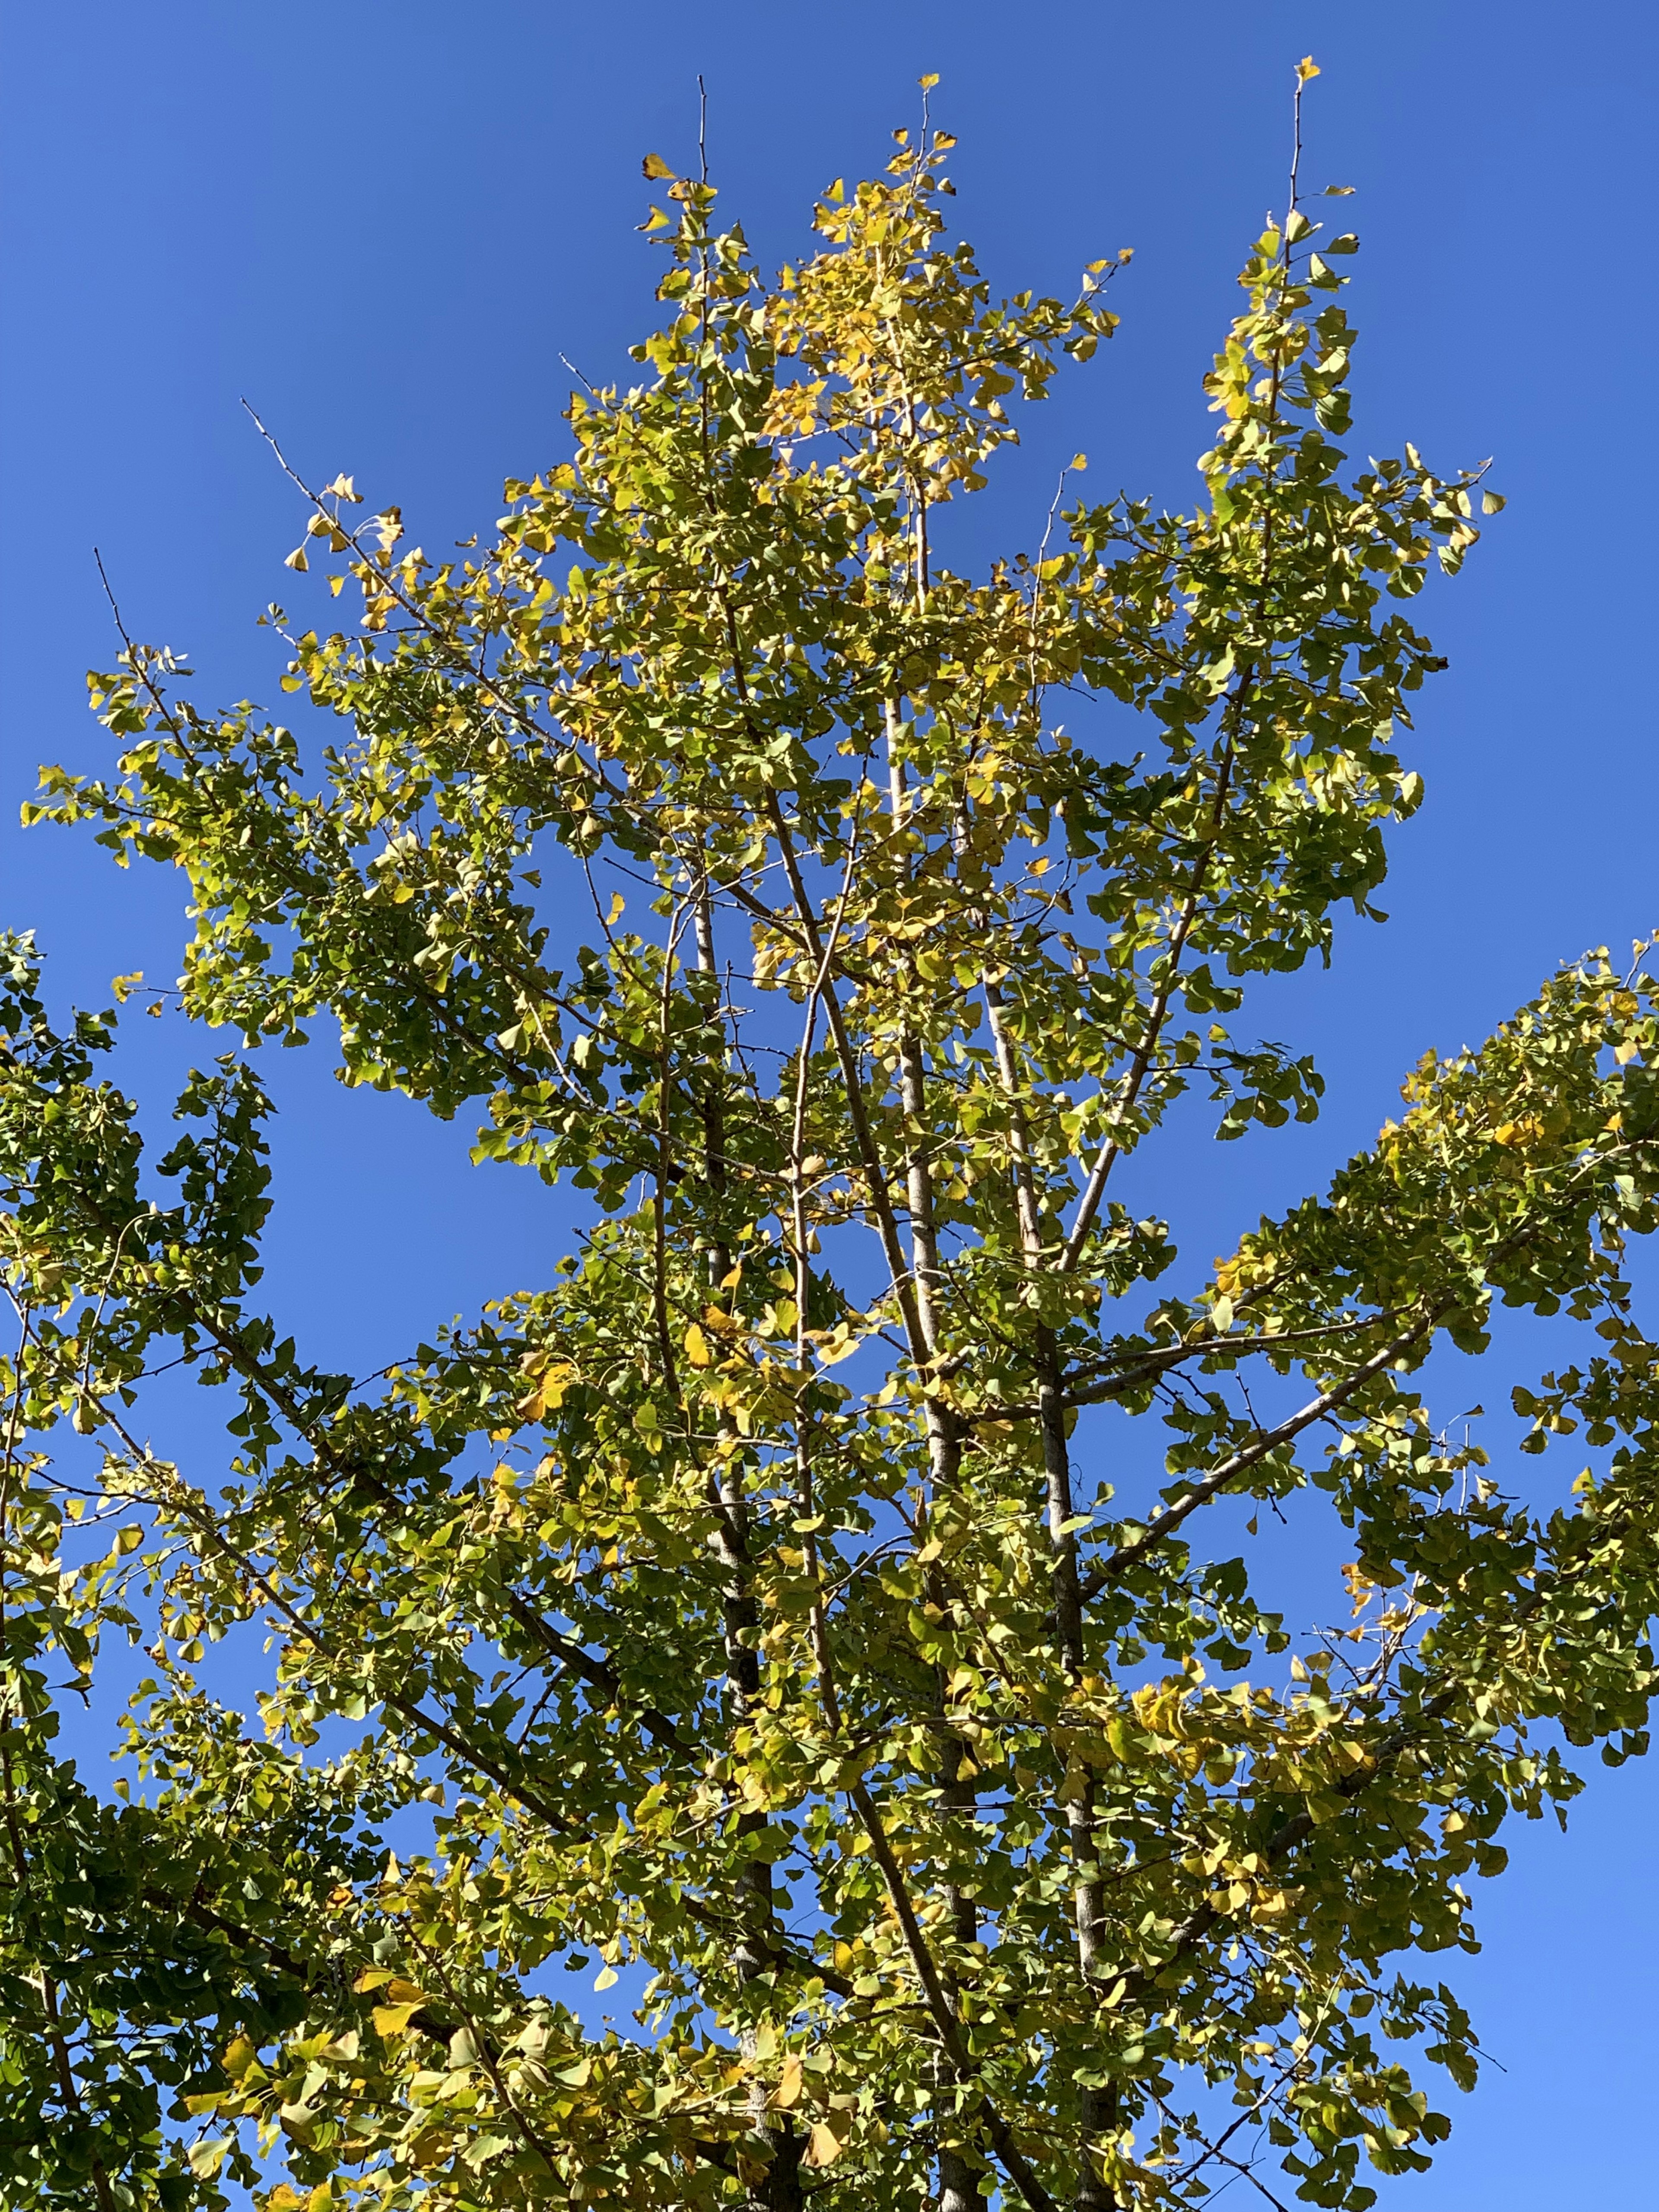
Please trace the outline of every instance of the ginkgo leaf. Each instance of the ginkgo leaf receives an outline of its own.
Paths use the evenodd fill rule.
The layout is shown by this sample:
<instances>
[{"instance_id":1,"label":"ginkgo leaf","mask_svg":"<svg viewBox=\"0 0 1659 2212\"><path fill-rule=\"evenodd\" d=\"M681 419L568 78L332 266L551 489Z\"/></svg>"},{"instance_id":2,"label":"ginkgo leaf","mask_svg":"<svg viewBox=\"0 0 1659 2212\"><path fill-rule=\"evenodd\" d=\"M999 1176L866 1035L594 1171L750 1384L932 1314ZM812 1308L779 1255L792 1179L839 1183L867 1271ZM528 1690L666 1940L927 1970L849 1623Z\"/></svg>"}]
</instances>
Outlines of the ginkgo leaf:
<instances>
[{"instance_id":1,"label":"ginkgo leaf","mask_svg":"<svg viewBox=\"0 0 1659 2212\"><path fill-rule=\"evenodd\" d=\"M201 2179L211 2181L217 2178L234 2144L234 2136L227 2136L192 2144L188 2152L188 2162L192 2172Z\"/></svg>"},{"instance_id":2,"label":"ginkgo leaf","mask_svg":"<svg viewBox=\"0 0 1659 2212\"><path fill-rule=\"evenodd\" d=\"M840 2156L844 2147L842 2139L823 2121L815 2121L811 2127L804 2162L811 2167L821 2168L828 2166Z\"/></svg>"}]
</instances>

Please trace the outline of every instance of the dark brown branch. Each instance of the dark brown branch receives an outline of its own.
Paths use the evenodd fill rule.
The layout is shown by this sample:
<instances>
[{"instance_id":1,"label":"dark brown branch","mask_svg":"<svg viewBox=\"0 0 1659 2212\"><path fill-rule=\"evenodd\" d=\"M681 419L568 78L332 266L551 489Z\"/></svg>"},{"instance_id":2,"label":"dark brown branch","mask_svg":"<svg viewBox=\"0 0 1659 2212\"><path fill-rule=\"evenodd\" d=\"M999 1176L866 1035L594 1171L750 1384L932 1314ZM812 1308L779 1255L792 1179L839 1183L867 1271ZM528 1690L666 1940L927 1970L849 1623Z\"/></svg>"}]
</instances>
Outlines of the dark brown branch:
<instances>
[{"instance_id":1,"label":"dark brown branch","mask_svg":"<svg viewBox=\"0 0 1659 2212\"><path fill-rule=\"evenodd\" d=\"M1340 1381L1324 1390L1292 1415L1268 1430L1256 1431L1251 1439L1148 1524L1140 1535L1121 1546L1097 1565L1085 1580L1083 1593L1085 1601L1134 1565L1229 1483L1339 1407L1362 1386L1422 1340L1467 1292L1444 1295L1409 1329L1401 1333Z\"/></svg>"}]
</instances>

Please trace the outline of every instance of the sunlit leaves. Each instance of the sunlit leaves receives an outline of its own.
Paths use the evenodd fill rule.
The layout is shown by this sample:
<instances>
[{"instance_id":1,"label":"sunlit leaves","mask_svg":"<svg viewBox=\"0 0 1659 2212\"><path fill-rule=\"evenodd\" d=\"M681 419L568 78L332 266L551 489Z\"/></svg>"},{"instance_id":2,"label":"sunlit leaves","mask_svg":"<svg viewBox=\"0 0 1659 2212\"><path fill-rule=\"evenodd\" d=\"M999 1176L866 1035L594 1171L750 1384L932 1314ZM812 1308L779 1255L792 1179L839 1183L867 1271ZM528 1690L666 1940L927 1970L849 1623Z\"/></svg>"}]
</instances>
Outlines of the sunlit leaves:
<instances>
[{"instance_id":1,"label":"sunlit leaves","mask_svg":"<svg viewBox=\"0 0 1659 2212\"><path fill-rule=\"evenodd\" d=\"M1216 426L1193 514L1084 495L1078 455L1037 546L966 577L941 559L933 521L1015 445L1019 410L1112 331L1103 254L1070 300L994 295L947 222L949 137L924 118L878 178L822 195L814 251L769 283L706 184L648 155L662 315L632 356L641 380L574 394L565 453L509 487L495 533L433 561L343 476L305 497L330 630L273 611L298 727L191 706L174 657L134 644L91 688L118 764L91 779L50 770L36 817L90 823L117 859L171 862L191 887L181 1006L244 1045L189 1079L158 1158L104 1068L114 1016L49 1017L29 944L0 947L0 1256L20 1325L7 1361L5 1776L19 1839L0 2027L15 2201L88 2203L96 2155L161 2206L217 2205L258 2149L286 2172L271 2204L480 2212L534 2205L918 2207L941 2192L1173 2208L1215 2184L1214 2100L1230 2099L1307 2201L1358 2210L1446 2133L1413 2067L1474 2081L1475 2033L1449 1990L1407 1979L1401 1954L1468 1947L1468 1876L1499 1870L1503 1819L1563 1808L1580 1784L1540 1723L1616 1762L1646 1747L1658 1353L1633 1316L1622 1252L1655 1221L1655 986L1599 954L1563 970L1480 1050L1421 1063L1374 1147L1203 1273L1113 1178L1194 1090L1225 1139L1317 1115L1315 1060L1237 1027L1253 979L1328 955L1339 907L1374 914L1388 831L1424 794L1401 752L1433 652L1404 605L1474 544L1479 476L1346 456L1355 333L1339 297L1355 244L1292 204L1256 238L1206 390ZM572 1186L584 1226L545 1273L368 1378L334 1374L254 1305L269 1189L257 1047L337 1039L341 1074L471 1118L474 1158ZM1493 1297L1590 1330L1515 1395L1527 1454L1569 1436L1600 1456L1565 1504L1536 1510L1479 1441L1437 1428L1413 1379L1437 1343L1484 1347ZM124 1719L120 1808L99 1806L52 1753L52 1701L131 1636L151 1667ZM1296 1637L1250 1573L1262 1516L1325 1510L1344 1532L1330 1625ZM225 1462L185 1462L157 1376L180 1364L226 1402ZM218 1651L269 1640L252 1713L213 1702ZM1103 1449L1103 1405L1156 1436L1154 1455ZM84 2111L64 2099L46 1988Z\"/></svg>"}]
</instances>

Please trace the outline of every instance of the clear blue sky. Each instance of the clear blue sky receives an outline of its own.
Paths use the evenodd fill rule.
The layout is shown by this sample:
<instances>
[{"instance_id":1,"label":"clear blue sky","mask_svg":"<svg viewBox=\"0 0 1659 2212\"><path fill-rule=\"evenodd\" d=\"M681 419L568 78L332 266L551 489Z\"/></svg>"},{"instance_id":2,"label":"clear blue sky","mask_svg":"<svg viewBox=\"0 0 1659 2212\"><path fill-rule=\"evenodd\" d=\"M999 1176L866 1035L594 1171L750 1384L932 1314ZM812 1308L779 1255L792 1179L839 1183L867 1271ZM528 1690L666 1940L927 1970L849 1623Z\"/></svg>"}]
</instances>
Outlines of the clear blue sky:
<instances>
[{"instance_id":1,"label":"clear blue sky","mask_svg":"<svg viewBox=\"0 0 1659 2212\"><path fill-rule=\"evenodd\" d=\"M577 9L562 0L290 0L276 9L217 0L0 0L0 922L39 927L58 991L104 1002L113 971L176 971L179 895L170 880L116 878L87 844L14 827L40 760L101 758L81 677L115 650L91 555L99 544L135 631L193 651L205 696L276 697L276 650L252 618L282 588L301 518L237 405L246 393L313 478L349 469L374 501L400 501L428 547L492 521L502 480L558 453L568 356L595 382L617 374L650 309L640 156L690 162L704 73L715 178L766 260L799 250L810 196L832 176L878 164L925 69L942 73L935 112L961 135L958 209L996 283L1060 289L1098 253L1133 245L1119 337L1032 428L1024 460L985 501L975 544L1036 538L1057 457L1087 449L1091 483L1185 501L1207 427L1197 382L1235 299L1230 277L1266 206L1282 202L1291 64L1311 48L1325 70L1310 98L1306 177L1357 186L1358 451L1414 442L1446 468L1487 457L1510 504L1459 582L1419 604L1453 667L1425 701L1415 746L1429 803L1398 842L1387 930L1349 928L1334 972L1285 987L1262 1025L1321 1052L1331 1096L1316 1130L1189 1152L1177 1225L1198 1263L1370 1139L1417 1055L1483 1036L1559 958L1659 922L1652 688L1656 556L1644 458L1651 433L1659 12L1637 0L1565 9L1534 0L1157 5L755 0ZM1517 1834L1513 1869L1480 1904L1486 1954L1454 1968L1499 2060L1429 2179L1383 2185L1386 2208L1488 2212L1655 2203L1648 2105L1659 2057L1659 1775L1597 1767L1570 1837ZM398 1102L343 1094L295 1054L287 1065L271 1294L311 1352L372 1368L442 1316L548 1271L560 1210L502 1174L465 1171L464 1130L438 1131ZM149 1096L202 1042L144 1023L126 1079Z\"/></svg>"}]
</instances>

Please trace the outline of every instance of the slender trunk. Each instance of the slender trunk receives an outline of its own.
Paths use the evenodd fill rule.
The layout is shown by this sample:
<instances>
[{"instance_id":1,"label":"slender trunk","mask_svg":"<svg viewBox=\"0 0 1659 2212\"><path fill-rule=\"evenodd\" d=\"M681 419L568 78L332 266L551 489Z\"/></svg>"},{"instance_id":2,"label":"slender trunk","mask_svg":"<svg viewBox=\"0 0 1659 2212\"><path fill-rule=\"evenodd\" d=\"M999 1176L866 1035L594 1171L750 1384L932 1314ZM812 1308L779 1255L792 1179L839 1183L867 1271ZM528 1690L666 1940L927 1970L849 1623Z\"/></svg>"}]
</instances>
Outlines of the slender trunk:
<instances>
[{"instance_id":1,"label":"slender trunk","mask_svg":"<svg viewBox=\"0 0 1659 2212\"><path fill-rule=\"evenodd\" d=\"M1052 1586L1062 1661L1071 1681L1080 1681L1085 1663L1081 1602L1075 1538L1068 1526L1073 1511L1060 1368L1053 1333L1045 1328L1038 1333L1039 1407L1048 1491L1048 1513L1053 1561ZM1073 1873L1073 1911L1079 1970L1086 1987L1096 1984L1103 1903L1098 1859L1098 1839L1089 1771L1084 1767L1066 1810ZM1084 2086L1079 2090L1079 2172L1076 2202L1080 2212L1105 2212L1117 2204L1115 2194L1102 2182L1090 2160L1089 2149L1115 2121L1115 2100L1110 2090Z\"/></svg>"},{"instance_id":2,"label":"slender trunk","mask_svg":"<svg viewBox=\"0 0 1659 2212\"><path fill-rule=\"evenodd\" d=\"M980 2168L955 2149L941 2144L939 2157L939 2212L984 2212L985 2199L979 2187ZM944 1805L956 1814L971 1817L975 1804L975 1778L967 1747L954 1737L947 1739L941 1771ZM948 1886L946 1893L953 1933L959 1944L973 1943L978 1935L977 1911L972 1899L957 1886ZM947 1984L953 2002L957 1994L954 1984Z\"/></svg>"},{"instance_id":3,"label":"slender trunk","mask_svg":"<svg viewBox=\"0 0 1659 2212\"><path fill-rule=\"evenodd\" d=\"M1038 1419L1043 1455L1051 1560L1051 1586L1061 1661L1070 1683L1080 1681L1085 1667L1082 1601L1075 1536L1070 1527L1073 1505L1061 1365L1054 1331L1041 1323L1036 1332ZM1018 1073L999 987L988 981L985 990L989 1024L1000 1079L1009 1097L1015 1195L1024 1264L1035 1272L1042 1263L1042 1224L1018 1092ZM1066 1809L1073 1874L1073 1914L1079 1970L1086 1985L1096 1981L1103 1904L1097 1853L1097 1833L1086 1768ZM1080 2212L1113 2212L1117 2199L1095 2173L1087 2148L1115 2123L1115 2101L1111 2091L1083 2087L1079 2093L1079 2175L1076 2202Z\"/></svg>"},{"instance_id":4,"label":"slender trunk","mask_svg":"<svg viewBox=\"0 0 1659 2212\"><path fill-rule=\"evenodd\" d=\"M724 1104L718 1073L708 1079L701 1105L703 1139L705 1179L716 1208L723 1202L726 1190ZM712 895L707 868L701 870L693 892L692 915L698 973L717 979L718 972L714 933ZM731 1265L730 1253L722 1238L716 1237L710 1245L710 1287L716 1300Z\"/></svg>"},{"instance_id":5,"label":"slender trunk","mask_svg":"<svg viewBox=\"0 0 1659 2212\"><path fill-rule=\"evenodd\" d=\"M908 1033L901 1039L899 1055L900 1101L907 1133L906 1187L910 1232L910 1267L919 1328L927 1360L936 1360L939 1349L939 1255L927 1131L925 1065L920 1038ZM939 2212L983 2212L978 2167L955 2148L942 2143L939 2154ZM926 1414L932 1488L934 1497L956 1486L961 1456L961 1437L946 1412L930 1396ZM975 1800L973 1765L965 1742L951 1735L945 1736L939 1775L943 1806L956 1814L971 1814ZM898 748L900 718L896 701L886 705L890 799L894 835L901 834L908 811L904 772ZM978 1934L977 1909L960 1886L951 1883L945 1887L947 1913L957 1942L971 1944ZM945 1592L936 1586L929 1595L943 1611ZM945 1708L945 1683L938 1684L940 1712ZM956 1989L947 1979L947 1990L954 2002Z\"/></svg>"},{"instance_id":6,"label":"slender trunk","mask_svg":"<svg viewBox=\"0 0 1659 2212\"><path fill-rule=\"evenodd\" d=\"M945 1735L939 1768L942 1809L953 1827L958 1820L971 1820L975 1810L976 1771L968 1747L959 1737ZM953 2148L941 2143L939 2156L939 2212L983 2212L984 2199L979 2186L981 2167ZM959 1946L971 1945L979 1936L977 1911L972 1897L957 1883L946 1882L945 1892L947 1911L953 1937ZM945 1976L946 1991L953 2007L957 2002L957 1986L954 1976ZM941 1674L937 1687L941 1713L945 1708L945 1683ZM945 1591L935 1586L932 1601L944 1610Z\"/></svg>"},{"instance_id":7,"label":"slender trunk","mask_svg":"<svg viewBox=\"0 0 1659 2212\"><path fill-rule=\"evenodd\" d=\"M758 1623L750 1547L750 1519L740 1464L735 1454L722 1454L710 1491L717 1512L715 1545L726 1578L723 1595L723 1631L728 1731L735 1733L757 1705L759 1691ZM803 2146L785 2117L767 2115L765 2086L757 2078L751 2095L751 2126L767 2147L764 2171L746 2185L749 2212L799 2212L802 2199L799 2171ZM769 1857L748 1861L739 1875L738 1924L732 1960L738 1984L745 1987L765 1971L775 1944L775 1906ZM708 1084L701 1103L705 1182L716 1208L726 1191L723 1103L717 1073ZM693 890L693 922L698 969L711 977L717 975L710 889L706 871ZM717 1235L708 1247L710 1303L722 1302L732 1259L724 1239ZM764 1814L750 1812L738 1817L739 1834L755 1835L769 1826ZM753 2034L744 2039L752 2062Z\"/></svg>"}]
</instances>

